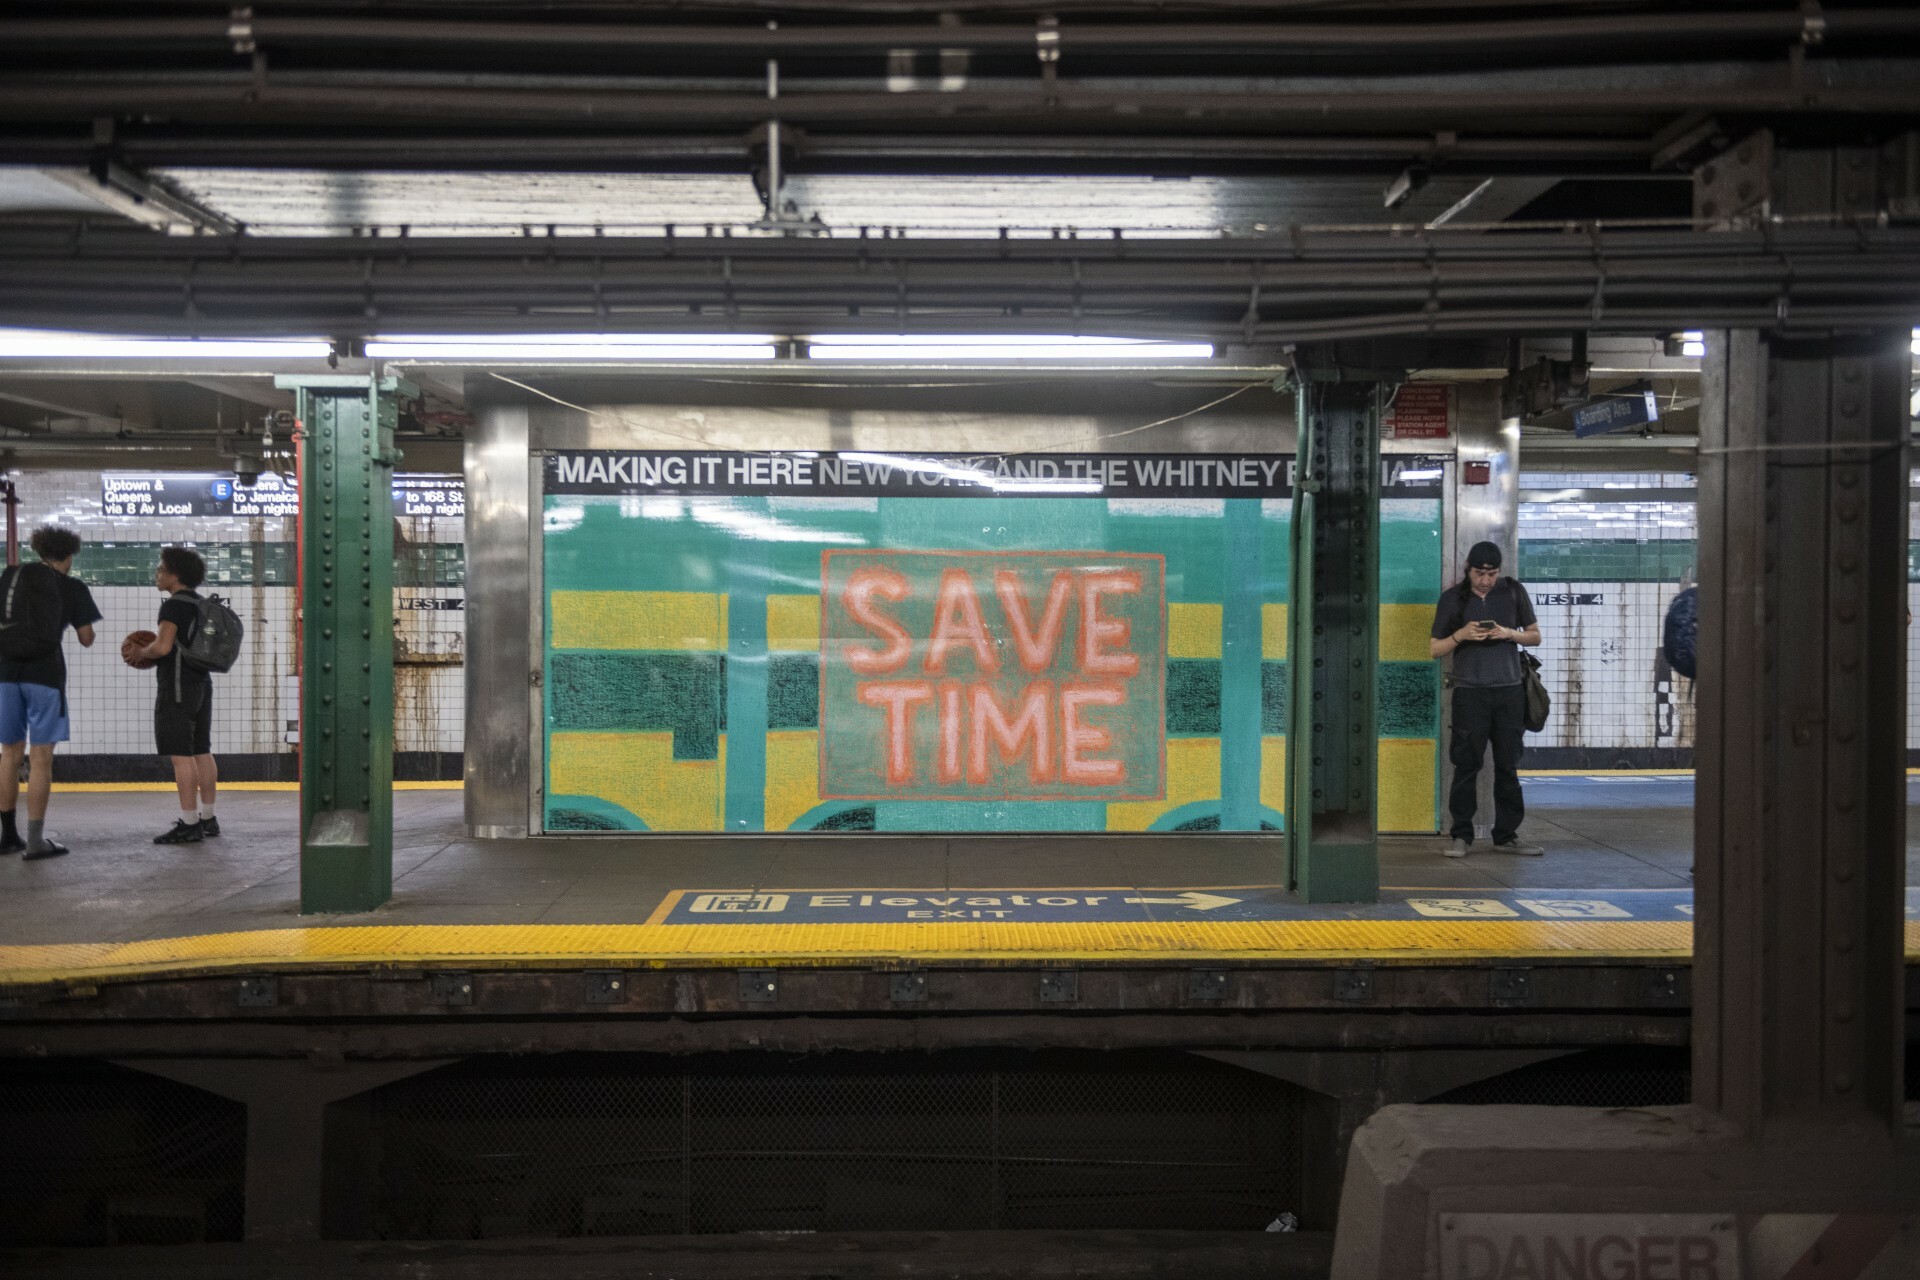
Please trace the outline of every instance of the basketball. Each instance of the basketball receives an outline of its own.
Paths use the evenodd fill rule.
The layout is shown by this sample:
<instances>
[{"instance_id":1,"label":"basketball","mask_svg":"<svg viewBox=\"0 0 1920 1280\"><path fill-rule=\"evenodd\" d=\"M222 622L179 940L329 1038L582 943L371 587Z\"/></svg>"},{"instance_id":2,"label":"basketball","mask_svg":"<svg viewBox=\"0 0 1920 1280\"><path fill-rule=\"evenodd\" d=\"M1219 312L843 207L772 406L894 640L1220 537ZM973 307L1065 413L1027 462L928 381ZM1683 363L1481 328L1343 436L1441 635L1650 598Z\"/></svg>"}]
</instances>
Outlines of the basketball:
<instances>
[{"instance_id":1,"label":"basketball","mask_svg":"<svg viewBox=\"0 0 1920 1280\"><path fill-rule=\"evenodd\" d=\"M123 640L121 652L124 660L128 665L141 670L150 669L158 664L153 660L136 661L128 655L133 651L151 644L158 638L154 631L140 630L131 633Z\"/></svg>"}]
</instances>

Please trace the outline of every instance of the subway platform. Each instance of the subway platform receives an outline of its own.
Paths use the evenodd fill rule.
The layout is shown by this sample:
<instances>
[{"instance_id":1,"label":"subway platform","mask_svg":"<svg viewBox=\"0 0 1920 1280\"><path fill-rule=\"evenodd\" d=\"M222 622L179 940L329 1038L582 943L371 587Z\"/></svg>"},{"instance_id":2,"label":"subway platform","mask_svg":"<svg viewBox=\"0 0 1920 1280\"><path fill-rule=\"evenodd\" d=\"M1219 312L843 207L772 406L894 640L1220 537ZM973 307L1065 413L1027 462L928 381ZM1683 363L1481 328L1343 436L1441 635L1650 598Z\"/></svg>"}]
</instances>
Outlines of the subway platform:
<instances>
[{"instance_id":1,"label":"subway platform","mask_svg":"<svg viewBox=\"0 0 1920 1280\"><path fill-rule=\"evenodd\" d=\"M1498 854L1482 842L1466 860L1442 858L1438 838L1395 837L1382 840L1382 900L1367 906L1305 906L1280 887L1274 842L1228 836L1171 847L1157 838L818 838L470 840L461 833L458 790L414 785L397 793L393 900L373 913L299 916L293 792L230 788L221 797L222 837L194 846L154 847L149 833L171 818L171 795L127 789L64 790L50 822L76 850L61 860L0 862L0 984L17 992L120 979L385 967L638 968L968 965L1437 964L1608 957L1664 964L1689 954L1692 778L1686 774L1529 776L1527 834L1549 849L1541 859ZM1920 901L1908 903L1907 953L1920 959ZM1920 883L1920 843L1909 843L1908 884Z\"/></svg>"}]
</instances>

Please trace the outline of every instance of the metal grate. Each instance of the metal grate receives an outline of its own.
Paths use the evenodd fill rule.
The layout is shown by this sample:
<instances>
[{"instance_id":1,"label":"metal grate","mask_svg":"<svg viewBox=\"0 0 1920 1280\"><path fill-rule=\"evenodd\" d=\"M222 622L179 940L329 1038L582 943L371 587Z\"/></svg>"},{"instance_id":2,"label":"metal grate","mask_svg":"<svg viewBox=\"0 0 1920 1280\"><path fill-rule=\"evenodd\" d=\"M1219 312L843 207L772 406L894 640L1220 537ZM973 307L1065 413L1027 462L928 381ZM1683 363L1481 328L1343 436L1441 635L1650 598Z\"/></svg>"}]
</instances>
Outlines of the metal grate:
<instances>
[{"instance_id":1,"label":"metal grate","mask_svg":"<svg viewBox=\"0 0 1920 1280\"><path fill-rule=\"evenodd\" d=\"M374 1095L371 1116L375 1166L368 1223L377 1238L414 1239L770 1231L1140 1227L1257 1229L1300 1202L1302 1094L1291 1085L1180 1054L948 1054L920 1056L840 1054L806 1058L718 1055L680 1060L634 1055L571 1055L547 1060L481 1059L385 1087Z\"/></svg>"},{"instance_id":2,"label":"metal grate","mask_svg":"<svg viewBox=\"0 0 1920 1280\"><path fill-rule=\"evenodd\" d=\"M6 1157L0 1160L0 1246L98 1245L239 1240L242 1233L246 1114L241 1104L171 1081L94 1061L0 1062L0 1134L4 1134Z\"/></svg>"},{"instance_id":3,"label":"metal grate","mask_svg":"<svg viewBox=\"0 0 1920 1280\"><path fill-rule=\"evenodd\" d=\"M1609 1108L1678 1105L1691 1101L1690 1053L1684 1049L1648 1047L1619 1047L1588 1051L1536 1064L1452 1090L1428 1101L1436 1103L1571 1106Z\"/></svg>"}]
</instances>

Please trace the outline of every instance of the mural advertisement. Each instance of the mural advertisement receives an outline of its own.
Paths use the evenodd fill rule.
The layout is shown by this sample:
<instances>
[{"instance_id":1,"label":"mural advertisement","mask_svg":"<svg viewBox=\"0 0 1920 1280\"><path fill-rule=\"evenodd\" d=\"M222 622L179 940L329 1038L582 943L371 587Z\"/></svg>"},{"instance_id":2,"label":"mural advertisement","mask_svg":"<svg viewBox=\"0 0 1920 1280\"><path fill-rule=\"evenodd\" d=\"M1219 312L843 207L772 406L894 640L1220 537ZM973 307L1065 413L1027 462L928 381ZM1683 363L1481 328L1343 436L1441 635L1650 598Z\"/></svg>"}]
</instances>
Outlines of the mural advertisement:
<instances>
[{"instance_id":1,"label":"mural advertisement","mask_svg":"<svg viewBox=\"0 0 1920 1280\"><path fill-rule=\"evenodd\" d=\"M822 795L837 799L1019 799L1160 800L1164 794L1165 565L1163 556L1050 551L1018 553L828 551L824 553L820 759Z\"/></svg>"},{"instance_id":2,"label":"mural advertisement","mask_svg":"<svg viewBox=\"0 0 1920 1280\"><path fill-rule=\"evenodd\" d=\"M1279 455L1040 455L770 454L580 450L543 458L544 826L547 831L913 832L1272 831L1284 826L1287 580L1291 458ZM1382 820L1403 829L1432 829L1439 681L1423 640L1438 581L1439 465L1401 457L1387 463L1383 563Z\"/></svg>"}]
</instances>

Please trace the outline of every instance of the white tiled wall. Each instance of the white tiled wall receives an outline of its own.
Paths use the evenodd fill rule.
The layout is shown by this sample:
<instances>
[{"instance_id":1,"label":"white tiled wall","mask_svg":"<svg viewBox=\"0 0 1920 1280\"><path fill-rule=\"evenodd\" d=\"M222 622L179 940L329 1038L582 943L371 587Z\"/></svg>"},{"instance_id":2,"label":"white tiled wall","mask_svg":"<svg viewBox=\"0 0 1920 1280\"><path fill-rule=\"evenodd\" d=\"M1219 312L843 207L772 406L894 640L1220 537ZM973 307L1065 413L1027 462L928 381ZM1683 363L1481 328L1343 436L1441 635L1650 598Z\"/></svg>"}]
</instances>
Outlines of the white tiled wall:
<instances>
[{"instance_id":1,"label":"white tiled wall","mask_svg":"<svg viewBox=\"0 0 1920 1280\"><path fill-rule=\"evenodd\" d=\"M214 740L216 752L290 753L297 722L295 590L292 585L261 585L214 581L205 590L224 596L247 626L247 640L234 671L216 678ZM161 597L150 585L101 585L89 583L103 615L94 649L83 651L71 635L66 639L72 740L64 751L76 754L147 754L153 750L151 719L157 677L128 668L119 660L119 641L132 630L154 629ZM49 522L71 527L102 554L124 544L191 543L212 561L233 558L237 546L243 571L253 563L252 546L291 543L295 526L291 518L176 517L138 520L103 515L98 473L72 471L13 472L23 502L18 516L23 547L33 528ZM464 729L463 610L408 607L424 599L464 602L463 586L396 588L396 751L460 752ZM398 536L415 543L460 544L464 525L458 518L408 517L399 521ZM87 578L85 552L75 571Z\"/></svg>"}]
</instances>

